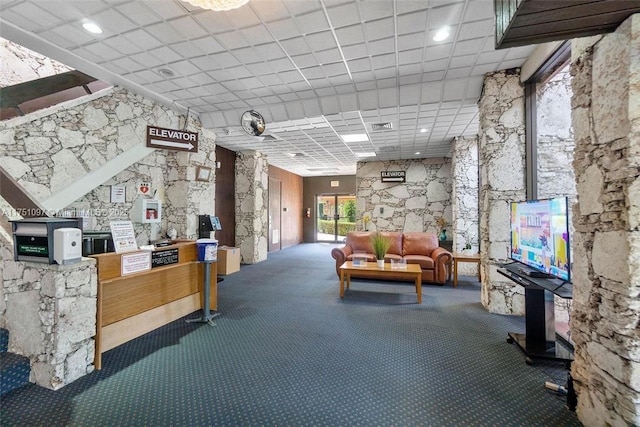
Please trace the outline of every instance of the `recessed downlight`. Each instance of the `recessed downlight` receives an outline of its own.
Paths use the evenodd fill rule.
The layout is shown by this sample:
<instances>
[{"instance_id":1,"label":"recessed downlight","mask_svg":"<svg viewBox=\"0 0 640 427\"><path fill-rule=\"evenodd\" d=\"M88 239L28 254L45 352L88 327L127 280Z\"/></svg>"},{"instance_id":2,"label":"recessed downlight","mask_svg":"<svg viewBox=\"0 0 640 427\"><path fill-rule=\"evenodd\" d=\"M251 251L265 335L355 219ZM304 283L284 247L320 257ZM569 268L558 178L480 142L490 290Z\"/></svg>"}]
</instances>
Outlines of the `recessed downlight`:
<instances>
[{"instance_id":1,"label":"recessed downlight","mask_svg":"<svg viewBox=\"0 0 640 427\"><path fill-rule=\"evenodd\" d=\"M426 128L421 128L420 131L420 133L425 133L429 130Z\"/></svg>"},{"instance_id":2,"label":"recessed downlight","mask_svg":"<svg viewBox=\"0 0 640 427\"><path fill-rule=\"evenodd\" d=\"M162 76L166 78L170 78L175 76L175 74L172 70L165 68L160 68L162 69L158 69L158 73Z\"/></svg>"},{"instance_id":3,"label":"recessed downlight","mask_svg":"<svg viewBox=\"0 0 640 427\"><path fill-rule=\"evenodd\" d=\"M446 40L450 35L450 28L447 26L440 28L436 33L433 38L433 40L437 42Z\"/></svg>"},{"instance_id":4,"label":"recessed downlight","mask_svg":"<svg viewBox=\"0 0 640 427\"><path fill-rule=\"evenodd\" d=\"M93 34L100 34L104 31L96 24L88 21L82 24L83 28L87 31Z\"/></svg>"},{"instance_id":5,"label":"recessed downlight","mask_svg":"<svg viewBox=\"0 0 640 427\"><path fill-rule=\"evenodd\" d=\"M343 142L347 143L354 142L362 142L369 141L368 135L366 134L343 134L339 135L343 141Z\"/></svg>"}]
</instances>

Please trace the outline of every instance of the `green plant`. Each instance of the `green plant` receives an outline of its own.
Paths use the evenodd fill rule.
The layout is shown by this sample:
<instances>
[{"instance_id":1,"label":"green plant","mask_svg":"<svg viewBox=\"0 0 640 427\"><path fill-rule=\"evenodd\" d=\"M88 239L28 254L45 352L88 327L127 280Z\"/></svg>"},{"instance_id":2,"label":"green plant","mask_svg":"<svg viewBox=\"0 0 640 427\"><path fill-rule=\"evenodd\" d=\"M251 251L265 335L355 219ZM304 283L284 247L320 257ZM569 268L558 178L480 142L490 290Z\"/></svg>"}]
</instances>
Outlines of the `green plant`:
<instances>
[{"instance_id":1,"label":"green plant","mask_svg":"<svg viewBox=\"0 0 640 427\"><path fill-rule=\"evenodd\" d=\"M464 248L465 250L469 250L472 249L471 242L471 240L469 236L467 236Z\"/></svg>"},{"instance_id":2,"label":"green plant","mask_svg":"<svg viewBox=\"0 0 640 427\"><path fill-rule=\"evenodd\" d=\"M344 213L347 218L348 222L355 222L356 220L356 206L355 201L351 200L349 200L345 202L344 207Z\"/></svg>"},{"instance_id":3,"label":"green plant","mask_svg":"<svg viewBox=\"0 0 640 427\"><path fill-rule=\"evenodd\" d=\"M389 237L385 236L378 232L376 232L372 237L372 242L374 254L377 260L384 260L384 256L388 251L391 245L391 241Z\"/></svg>"}]
</instances>

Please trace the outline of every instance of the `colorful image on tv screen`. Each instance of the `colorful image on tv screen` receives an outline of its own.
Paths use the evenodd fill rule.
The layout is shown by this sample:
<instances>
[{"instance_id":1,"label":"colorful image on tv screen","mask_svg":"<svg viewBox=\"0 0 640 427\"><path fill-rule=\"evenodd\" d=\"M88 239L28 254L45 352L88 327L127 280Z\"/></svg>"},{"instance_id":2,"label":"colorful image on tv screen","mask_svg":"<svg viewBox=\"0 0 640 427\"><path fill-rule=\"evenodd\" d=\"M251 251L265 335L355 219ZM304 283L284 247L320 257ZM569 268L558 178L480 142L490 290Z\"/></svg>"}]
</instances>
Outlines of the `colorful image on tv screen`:
<instances>
[{"instance_id":1,"label":"colorful image on tv screen","mask_svg":"<svg viewBox=\"0 0 640 427\"><path fill-rule=\"evenodd\" d=\"M569 234L567 204L567 198L555 198L551 199L511 203L511 222L510 226L511 234L511 259L520 262L540 271L565 280L569 280L570 272L569 247Z\"/></svg>"}]
</instances>

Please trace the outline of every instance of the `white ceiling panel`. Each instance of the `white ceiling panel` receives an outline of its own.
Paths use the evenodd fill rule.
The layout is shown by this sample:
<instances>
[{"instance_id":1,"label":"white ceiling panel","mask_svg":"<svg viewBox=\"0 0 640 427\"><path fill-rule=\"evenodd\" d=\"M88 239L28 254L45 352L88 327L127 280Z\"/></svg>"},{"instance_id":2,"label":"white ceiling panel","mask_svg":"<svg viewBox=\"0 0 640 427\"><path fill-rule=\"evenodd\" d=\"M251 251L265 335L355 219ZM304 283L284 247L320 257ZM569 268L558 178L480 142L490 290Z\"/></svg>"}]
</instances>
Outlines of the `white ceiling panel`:
<instances>
[{"instance_id":1,"label":"white ceiling panel","mask_svg":"<svg viewBox=\"0 0 640 427\"><path fill-rule=\"evenodd\" d=\"M40 37L47 41L33 46L35 50L54 59L67 48L67 65L82 70L84 62L72 60L79 57L102 69L101 79L136 90L141 85L171 101L166 106L185 112L187 107L217 134L216 143L231 150L262 150L271 164L302 176L355 174L358 152L377 152L376 160L441 157L450 155L452 138L477 134L478 124L477 101L481 92L484 73L521 66L534 48L530 46L496 51L493 47L494 28L491 1L481 0L253 0L241 8L226 12L204 10L179 0L20 0L0 2L0 24L10 23L26 35L20 41ZM247 109L258 109L267 119L267 139L247 136L239 125L239 116ZM371 141L345 144L337 134L342 133L368 133ZM84 32L80 24L87 19L97 22L105 31L98 36ZM453 37L439 43L432 40L435 31L445 24L450 26ZM369 124L391 122L393 130L373 131ZM167 79L157 71L165 67L175 74ZM303 157L291 157L290 153L304 153Z\"/></svg>"}]
</instances>

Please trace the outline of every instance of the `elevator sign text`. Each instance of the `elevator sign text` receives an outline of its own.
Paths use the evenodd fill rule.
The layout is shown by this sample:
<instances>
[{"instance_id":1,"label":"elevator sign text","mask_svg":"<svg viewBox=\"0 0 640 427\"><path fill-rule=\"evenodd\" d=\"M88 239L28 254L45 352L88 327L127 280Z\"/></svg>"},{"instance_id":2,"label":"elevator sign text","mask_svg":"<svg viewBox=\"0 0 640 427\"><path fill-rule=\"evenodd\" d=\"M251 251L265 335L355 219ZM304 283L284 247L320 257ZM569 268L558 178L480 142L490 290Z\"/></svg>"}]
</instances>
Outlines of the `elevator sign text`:
<instances>
[{"instance_id":1,"label":"elevator sign text","mask_svg":"<svg viewBox=\"0 0 640 427\"><path fill-rule=\"evenodd\" d=\"M381 174L381 181L384 182L393 182L404 183L406 178L406 172L404 171L382 171Z\"/></svg>"},{"instance_id":2,"label":"elevator sign text","mask_svg":"<svg viewBox=\"0 0 640 427\"><path fill-rule=\"evenodd\" d=\"M198 133L182 130L175 130L151 126L147 126L147 147L171 150L194 152L198 152Z\"/></svg>"}]
</instances>

